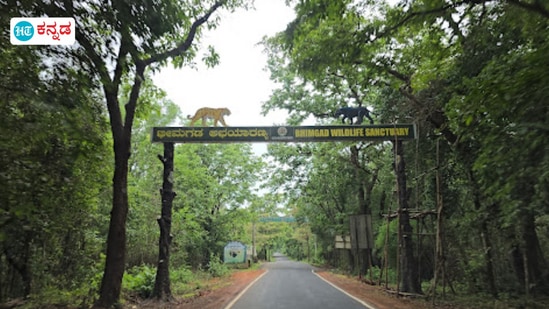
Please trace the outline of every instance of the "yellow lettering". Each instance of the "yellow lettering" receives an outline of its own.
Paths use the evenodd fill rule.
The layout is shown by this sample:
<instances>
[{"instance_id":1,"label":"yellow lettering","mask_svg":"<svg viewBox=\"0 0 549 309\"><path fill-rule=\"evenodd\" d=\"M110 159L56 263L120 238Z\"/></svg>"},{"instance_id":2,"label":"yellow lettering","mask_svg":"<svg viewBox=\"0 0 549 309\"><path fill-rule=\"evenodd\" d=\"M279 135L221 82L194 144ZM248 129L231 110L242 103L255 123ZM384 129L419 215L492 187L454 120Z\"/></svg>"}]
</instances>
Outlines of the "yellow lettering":
<instances>
[{"instance_id":1,"label":"yellow lettering","mask_svg":"<svg viewBox=\"0 0 549 309\"><path fill-rule=\"evenodd\" d=\"M161 139L166 138L164 137L171 138L199 138L203 136L203 129L190 129L186 130L180 129L170 129L166 130L159 130L156 132L156 136Z\"/></svg>"},{"instance_id":2,"label":"yellow lettering","mask_svg":"<svg viewBox=\"0 0 549 309\"><path fill-rule=\"evenodd\" d=\"M364 136L364 128L349 128L347 129L338 129L332 130L333 134L332 135L336 137L359 137Z\"/></svg>"},{"instance_id":3,"label":"yellow lettering","mask_svg":"<svg viewBox=\"0 0 549 309\"><path fill-rule=\"evenodd\" d=\"M231 138L246 137L262 137L266 140L268 140L268 134L266 130L250 129L221 129L217 130L213 129L209 131L209 136L213 138L219 138L223 139L227 137Z\"/></svg>"},{"instance_id":4,"label":"yellow lettering","mask_svg":"<svg viewBox=\"0 0 549 309\"><path fill-rule=\"evenodd\" d=\"M329 137L331 132L327 129L296 129L294 134L296 138L320 137Z\"/></svg>"},{"instance_id":5,"label":"yellow lettering","mask_svg":"<svg viewBox=\"0 0 549 309\"><path fill-rule=\"evenodd\" d=\"M265 140L268 140L269 137L267 131L265 130L262 130L258 131L258 136L263 137L264 137Z\"/></svg>"},{"instance_id":6,"label":"yellow lettering","mask_svg":"<svg viewBox=\"0 0 549 309\"><path fill-rule=\"evenodd\" d=\"M375 137L394 136L409 136L409 128L366 128L365 132L365 136L370 137Z\"/></svg>"}]
</instances>

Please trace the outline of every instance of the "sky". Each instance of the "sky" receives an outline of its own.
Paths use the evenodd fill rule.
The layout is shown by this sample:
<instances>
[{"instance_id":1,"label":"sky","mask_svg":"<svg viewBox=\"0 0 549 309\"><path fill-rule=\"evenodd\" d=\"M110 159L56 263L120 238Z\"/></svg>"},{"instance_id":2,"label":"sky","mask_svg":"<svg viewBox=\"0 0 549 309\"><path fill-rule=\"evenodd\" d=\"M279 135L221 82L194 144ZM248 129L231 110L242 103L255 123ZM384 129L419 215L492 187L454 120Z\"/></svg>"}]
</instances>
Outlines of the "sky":
<instances>
[{"instance_id":1,"label":"sky","mask_svg":"<svg viewBox=\"0 0 549 309\"><path fill-rule=\"evenodd\" d=\"M267 101L272 91L276 86L269 78L269 72L265 70L267 62L267 56L263 51L263 47L258 44L265 35L271 36L285 29L287 24L295 17L293 10L285 5L284 0L255 0L255 8L247 11L242 9L232 13L225 11L221 12L221 21L219 27L204 34L201 46L206 47L212 44L220 57L220 63L213 68L207 68L200 60L203 53L199 53L197 59L197 69L187 68L175 69L171 67L164 68L152 78L155 85L165 90L170 100L179 105L184 115L194 115L195 111L202 107L210 107L214 108L225 107L229 108L233 114L224 118L228 126L268 126L284 123L287 114L283 111L269 113L266 118L260 115L262 101Z\"/></svg>"}]
</instances>

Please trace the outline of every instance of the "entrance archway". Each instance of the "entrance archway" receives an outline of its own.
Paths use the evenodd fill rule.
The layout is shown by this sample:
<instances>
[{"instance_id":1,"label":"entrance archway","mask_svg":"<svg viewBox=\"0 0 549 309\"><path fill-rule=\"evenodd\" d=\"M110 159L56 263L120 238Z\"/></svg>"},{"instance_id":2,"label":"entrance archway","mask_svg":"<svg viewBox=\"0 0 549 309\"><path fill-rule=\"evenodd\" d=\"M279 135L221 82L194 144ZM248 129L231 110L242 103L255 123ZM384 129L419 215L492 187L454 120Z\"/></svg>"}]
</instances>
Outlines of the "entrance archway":
<instances>
[{"instance_id":1,"label":"entrance archway","mask_svg":"<svg viewBox=\"0 0 549 309\"><path fill-rule=\"evenodd\" d=\"M415 124L380 124L376 125L362 125L312 126L276 126L268 127L264 126L252 127L153 127L151 137L152 143L164 143L164 155L159 157L164 166L163 177L163 183L161 191L162 203L161 215L157 220L160 228L159 255L156 280L154 291L163 291L170 294L169 265L171 237L172 207L176 194L173 190L174 150L174 143L225 143L284 142L298 143L305 142L365 141L394 141L396 149L402 149L402 141L417 138L416 128ZM398 151L396 155L400 157L399 162L403 163L402 152ZM399 178L397 168L397 184Z\"/></svg>"}]
</instances>

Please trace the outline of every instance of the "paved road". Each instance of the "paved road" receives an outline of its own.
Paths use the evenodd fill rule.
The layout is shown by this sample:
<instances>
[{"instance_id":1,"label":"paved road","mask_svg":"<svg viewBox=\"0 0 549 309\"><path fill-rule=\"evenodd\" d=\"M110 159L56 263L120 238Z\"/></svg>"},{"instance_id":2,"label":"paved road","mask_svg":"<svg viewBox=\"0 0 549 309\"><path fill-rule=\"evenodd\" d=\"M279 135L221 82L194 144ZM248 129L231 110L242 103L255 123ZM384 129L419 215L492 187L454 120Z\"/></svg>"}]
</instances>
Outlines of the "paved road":
<instances>
[{"instance_id":1,"label":"paved road","mask_svg":"<svg viewBox=\"0 0 549 309\"><path fill-rule=\"evenodd\" d=\"M313 272L313 268L308 264L291 261L282 256L276 256L274 262L265 265L268 271L256 282L231 306L225 309L280 309L284 308L293 309L364 309L366 307L321 279Z\"/></svg>"}]
</instances>

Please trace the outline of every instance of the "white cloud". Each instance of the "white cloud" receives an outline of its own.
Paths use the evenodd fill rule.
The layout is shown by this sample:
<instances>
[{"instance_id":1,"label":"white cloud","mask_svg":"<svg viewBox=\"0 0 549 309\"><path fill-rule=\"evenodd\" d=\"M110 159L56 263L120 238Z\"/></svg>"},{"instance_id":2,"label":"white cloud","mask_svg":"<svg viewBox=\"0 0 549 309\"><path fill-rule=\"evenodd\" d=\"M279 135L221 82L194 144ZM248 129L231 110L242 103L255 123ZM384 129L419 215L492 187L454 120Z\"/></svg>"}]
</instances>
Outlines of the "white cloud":
<instances>
[{"instance_id":1,"label":"white cloud","mask_svg":"<svg viewBox=\"0 0 549 309\"><path fill-rule=\"evenodd\" d=\"M179 105L184 115L193 114L199 107L227 107L232 111L232 115L225 118L229 126L266 126L283 123L287 114L283 112L270 113L267 118L260 115L261 104L268 99L275 85L269 78L269 73L264 70L267 59L262 47L257 45L265 34L269 36L284 30L286 26L295 16L291 8L286 7L283 0L257 0L255 4L256 10L239 10L234 13L223 12L220 27L204 34L201 46L213 45L220 56L220 64L213 68L208 68L199 62L198 70L189 68L175 69L170 67L162 69L160 73L156 74L153 78L155 84L165 90L172 101Z\"/></svg>"}]
</instances>

